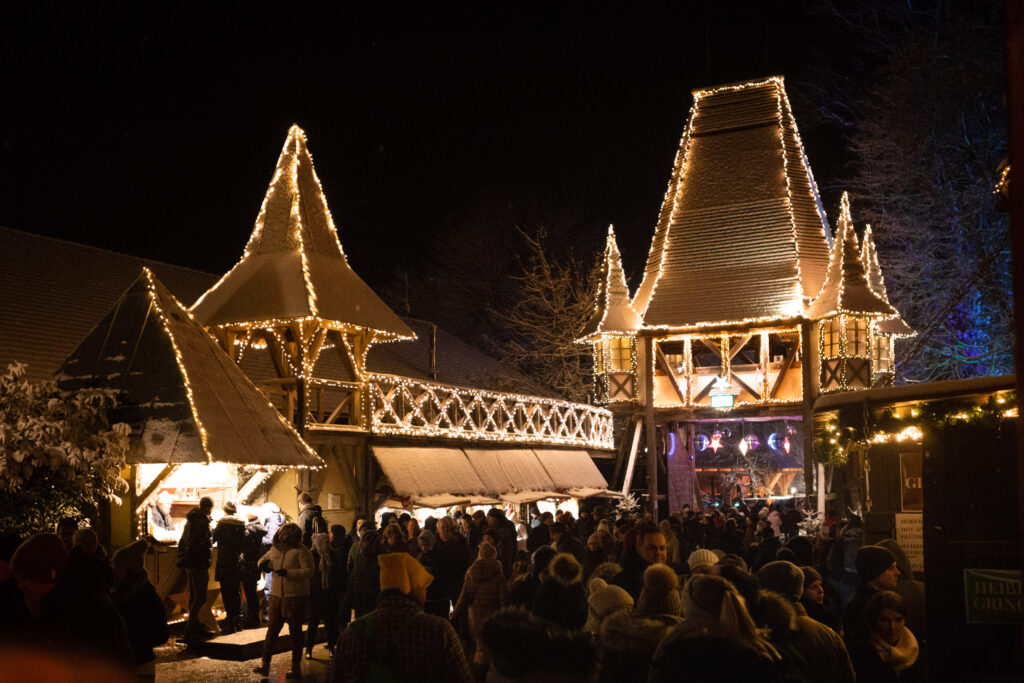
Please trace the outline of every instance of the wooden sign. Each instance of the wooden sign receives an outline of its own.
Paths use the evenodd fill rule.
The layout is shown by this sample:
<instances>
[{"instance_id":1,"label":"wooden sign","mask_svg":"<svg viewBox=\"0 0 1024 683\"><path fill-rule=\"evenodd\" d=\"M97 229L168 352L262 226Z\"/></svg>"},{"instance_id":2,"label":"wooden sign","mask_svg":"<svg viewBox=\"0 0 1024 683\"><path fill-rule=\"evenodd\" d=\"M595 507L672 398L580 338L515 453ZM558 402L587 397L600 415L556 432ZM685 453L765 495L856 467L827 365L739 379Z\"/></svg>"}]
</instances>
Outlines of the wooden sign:
<instances>
[{"instance_id":1,"label":"wooden sign","mask_svg":"<svg viewBox=\"0 0 1024 683\"><path fill-rule=\"evenodd\" d=\"M923 510L922 469L922 454L919 452L900 453L901 499L902 503L901 508L904 512L919 512Z\"/></svg>"},{"instance_id":2,"label":"wooden sign","mask_svg":"<svg viewBox=\"0 0 1024 683\"><path fill-rule=\"evenodd\" d=\"M974 569L964 568L964 579L966 618L967 623L1017 623L1023 621L1021 594L1021 570L991 569Z\"/></svg>"}]
</instances>

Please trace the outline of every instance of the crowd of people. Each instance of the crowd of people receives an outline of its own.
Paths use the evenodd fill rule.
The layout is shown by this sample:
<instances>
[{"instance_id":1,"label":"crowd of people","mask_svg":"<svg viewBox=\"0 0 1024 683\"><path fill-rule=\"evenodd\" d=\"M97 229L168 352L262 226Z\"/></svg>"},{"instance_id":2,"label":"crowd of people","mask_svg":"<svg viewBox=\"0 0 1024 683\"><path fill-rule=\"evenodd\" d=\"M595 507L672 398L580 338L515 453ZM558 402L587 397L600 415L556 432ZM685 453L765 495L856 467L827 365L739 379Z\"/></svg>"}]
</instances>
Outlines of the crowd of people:
<instances>
[{"instance_id":1,"label":"crowd of people","mask_svg":"<svg viewBox=\"0 0 1024 683\"><path fill-rule=\"evenodd\" d=\"M288 523L273 504L242 520L231 502L215 525L211 523L212 500L205 498L190 513L178 547L179 565L188 576L190 593L186 640L193 643L211 636L198 616L206 596L214 542L218 548L215 572L226 613L222 632L267 624L262 660L254 671L266 677L282 626L287 623L292 637L290 678L301 678L303 657L311 658L320 623L324 625L335 681L400 680L433 681L665 681L709 676L770 681L924 681L924 593L899 545L891 539L866 546L856 517L813 536L801 535L795 506L685 510L655 525L646 517L606 516L600 505L574 515L533 510L528 520L509 519L500 507L426 519L422 525L408 514L385 513L378 521L358 515L351 530L327 523L320 508L305 494L295 523ZM76 644L137 667L153 661L153 647L168 638L164 609L142 567L144 539L105 557L91 530L83 529L63 537L59 534L37 534L19 544L6 536L0 547L1 630L42 642ZM267 593L257 591L262 575Z\"/></svg>"}]
</instances>

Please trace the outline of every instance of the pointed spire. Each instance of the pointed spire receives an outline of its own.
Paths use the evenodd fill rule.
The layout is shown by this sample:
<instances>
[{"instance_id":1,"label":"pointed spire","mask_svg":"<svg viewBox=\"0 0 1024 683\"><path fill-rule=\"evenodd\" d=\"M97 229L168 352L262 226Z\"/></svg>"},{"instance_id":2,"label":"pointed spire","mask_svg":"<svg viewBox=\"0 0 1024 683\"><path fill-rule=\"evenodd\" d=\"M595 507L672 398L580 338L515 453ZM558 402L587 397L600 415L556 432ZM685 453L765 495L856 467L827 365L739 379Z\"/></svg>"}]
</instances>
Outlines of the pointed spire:
<instances>
[{"instance_id":1,"label":"pointed spire","mask_svg":"<svg viewBox=\"0 0 1024 683\"><path fill-rule=\"evenodd\" d=\"M868 283L873 292L890 305L879 261L871 227L869 223L866 227L861 246L861 259L867 272ZM894 317L877 322L875 328L878 333L889 336L898 337L911 337L916 335L915 331L902 320L901 316L897 313Z\"/></svg>"},{"instance_id":2,"label":"pointed spire","mask_svg":"<svg viewBox=\"0 0 1024 683\"><path fill-rule=\"evenodd\" d=\"M205 326L242 325L305 318L313 318L375 331L384 339L415 338L414 333L358 276L348 264L301 128L294 124L289 131L243 256L239 263L193 305L192 312Z\"/></svg>"},{"instance_id":3,"label":"pointed spire","mask_svg":"<svg viewBox=\"0 0 1024 683\"><path fill-rule=\"evenodd\" d=\"M808 309L808 316L815 320L843 313L856 314L879 318L890 317L897 314L895 310L884 298L873 291L868 282L868 276L853 226L848 194L844 192L842 196L838 224L825 282L819 294Z\"/></svg>"},{"instance_id":4,"label":"pointed spire","mask_svg":"<svg viewBox=\"0 0 1024 683\"><path fill-rule=\"evenodd\" d=\"M613 226L609 225L593 315L584 327L577 341L591 341L604 334L627 334L642 328L642 319L630 303L630 297L621 262L621 256L616 240Z\"/></svg>"}]
</instances>

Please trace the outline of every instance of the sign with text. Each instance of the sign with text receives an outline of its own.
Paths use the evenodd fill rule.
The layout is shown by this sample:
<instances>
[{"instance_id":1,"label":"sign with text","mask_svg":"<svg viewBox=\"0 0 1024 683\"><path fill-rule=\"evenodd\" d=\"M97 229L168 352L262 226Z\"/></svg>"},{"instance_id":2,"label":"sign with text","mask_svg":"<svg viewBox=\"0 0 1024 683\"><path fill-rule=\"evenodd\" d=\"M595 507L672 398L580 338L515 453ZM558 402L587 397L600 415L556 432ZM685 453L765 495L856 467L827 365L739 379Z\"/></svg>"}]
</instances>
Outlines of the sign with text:
<instances>
[{"instance_id":1,"label":"sign with text","mask_svg":"<svg viewBox=\"0 0 1024 683\"><path fill-rule=\"evenodd\" d=\"M1018 623L1023 621L1021 596L1022 574L1020 570L991 569L970 569L964 568L964 582L967 623Z\"/></svg>"},{"instance_id":2,"label":"sign with text","mask_svg":"<svg viewBox=\"0 0 1024 683\"><path fill-rule=\"evenodd\" d=\"M900 453L901 491L901 509L905 512L923 511L922 470L922 454L919 452Z\"/></svg>"},{"instance_id":3,"label":"sign with text","mask_svg":"<svg viewBox=\"0 0 1024 683\"><path fill-rule=\"evenodd\" d=\"M896 541L904 551L910 563L912 570L916 572L924 571L923 534L923 519L921 513L895 513L895 521Z\"/></svg>"}]
</instances>

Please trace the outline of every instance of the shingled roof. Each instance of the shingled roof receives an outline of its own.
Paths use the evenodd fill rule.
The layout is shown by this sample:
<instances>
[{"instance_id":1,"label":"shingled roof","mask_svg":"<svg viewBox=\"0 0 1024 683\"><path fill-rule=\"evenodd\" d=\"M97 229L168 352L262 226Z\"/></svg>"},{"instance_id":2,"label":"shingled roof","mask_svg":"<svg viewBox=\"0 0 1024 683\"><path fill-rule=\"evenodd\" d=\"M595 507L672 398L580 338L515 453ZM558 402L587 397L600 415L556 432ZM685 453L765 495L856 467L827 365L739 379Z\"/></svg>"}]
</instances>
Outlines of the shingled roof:
<instances>
[{"instance_id":1,"label":"shingled roof","mask_svg":"<svg viewBox=\"0 0 1024 683\"><path fill-rule=\"evenodd\" d=\"M147 268L142 273L115 304L113 308L70 355L56 375L63 388L102 387L118 390L118 405L112 418L132 425L134 438L126 460L131 463L155 463L220 462L263 466L322 467L321 460L233 362Z\"/></svg>"},{"instance_id":2,"label":"shingled roof","mask_svg":"<svg viewBox=\"0 0 1024 683\"><path fill-rule=\"evenodd\" d=\"M642 327L643 320L633 307L631 303L613 227L609 226L599 281L594 313L581 332L577 341L591 341L605 334L622 334L634 332Z\"/></svg>"},{"instance_id":3,"label":"shingled roof","mask_svg":"<svg viewBox=\"0 0 1024 683\"><path fill-rule=\"evenodd\" d=\"M801 316L806 302L816 295L824 282L830 246L827 222L785 91L782 76L763 80L694 91L689 121L676 156L669 185L661 208L642 283L632 303L648 327L683 328L779 320Z\"/></svg>"},{"instance_id":4,"label":"shingled roof","mask_svg":"<svg viewBox=\"0 0 1024 683\"><path fill-rule=\"evenodd\" d=\"M249 324L310 317L342 325L349 325L377 332L384 339L413 338L413 332L401 320L350 267L344 253L301 129L293 125L290 129L252 233L241 260L192 306L192 314L206 326Z\"/></svg>"},{"instance_id":5,"label":"shingled roof","mask_svg":"<svg viewBox=\"0 0 1024 683\"><path fill-rule=\"evenodd\" d=\"M869 286L865 265L862 259L851 217L848 194L844 192L841 201L840 213L835 240L830 259L827 277L821 291L808 310L808 316L815 320L842 313L854 314L882 318L886 318L897 315L896 310Z\"/></svg>"},{"instance_id":6,"label":"shingled roof","mask_svg":"<svg viewBox=\"0 0 1024 683\"><path fill-rule=\"evenodd\" d=\"M867 273L868 283L873 292L890 305L874 241L871 226L867 224L861 243L861 259L865 266ZM911 337L917 334L898 314L894 317L876 323L876 331L882 335L897 337Z\"/></svg>"}]
</instances>

